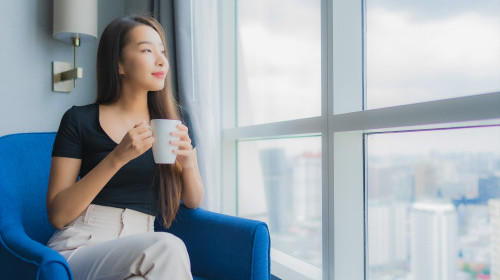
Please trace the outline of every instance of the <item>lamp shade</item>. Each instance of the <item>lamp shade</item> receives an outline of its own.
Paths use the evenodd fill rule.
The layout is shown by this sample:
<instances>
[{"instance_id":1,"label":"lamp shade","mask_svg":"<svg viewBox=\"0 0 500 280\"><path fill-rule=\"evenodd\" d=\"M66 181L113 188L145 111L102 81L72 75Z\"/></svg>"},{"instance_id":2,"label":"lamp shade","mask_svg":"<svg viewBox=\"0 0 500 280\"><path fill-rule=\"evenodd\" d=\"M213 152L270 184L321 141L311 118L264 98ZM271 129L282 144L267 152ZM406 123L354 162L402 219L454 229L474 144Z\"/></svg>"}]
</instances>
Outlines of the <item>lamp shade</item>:
<instances>
[{"instance_id":1,"label":"lamp shade","mask_svg":"<svg viewBox=\"0 0 500 280\"><path fill-rule=\"evenodd\" d=\"M71 38L78 36L82 43L97 39L97 14L98 0L54 0L53 13L53 38L71 43Z\"/></svg>"}]
</instances>

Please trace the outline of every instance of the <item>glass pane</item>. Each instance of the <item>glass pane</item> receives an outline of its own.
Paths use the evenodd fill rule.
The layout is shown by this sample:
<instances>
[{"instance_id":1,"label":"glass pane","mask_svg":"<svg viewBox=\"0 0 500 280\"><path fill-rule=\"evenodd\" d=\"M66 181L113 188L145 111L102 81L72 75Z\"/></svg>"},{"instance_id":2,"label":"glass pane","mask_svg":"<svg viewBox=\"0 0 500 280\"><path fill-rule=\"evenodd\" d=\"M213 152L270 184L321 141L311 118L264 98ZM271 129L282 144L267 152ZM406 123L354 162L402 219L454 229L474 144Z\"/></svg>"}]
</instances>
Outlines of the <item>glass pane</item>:
<instances>
[{"instance_id":1,"label":"glass pane","mask_svg":"<svg viewBox=\"0 0 500 280\"><path fill-rule=\"evenodd\" d=\"M294 138L238 142L238 215L249 218L258 219L266 222L270 229L272 247L321 269L322 255L322 238L321 159L321 137L306 137L304 138Z\"/></svg>"},{"instance_id":2,"label":"glass pane","mask_svg":"<svg viewBox=\"0 0 500 280\"><path fill-rule=\"evenodd\" d=\"M320 0L292 0L288 1L274 0L237 0L237 96L238 126L244 126L317 116L321 115L321 41Z\"/></svg>"},{"instance_id":3,"label":"glass pane","mask_svg":"<svg viewBox=\"0 0 500 280\"><path fill-rule=\"evenodd\" d=\"M445 0L441 1L383 0L367 0L366 33L367 108L369 109L464 96L499 91L500 83L500 1L465 1Z\"/></svg>"},{"instance_id":4,"label":"glass pane","mask_svg":"<svg viewBox=\"0 0 500 280\"><path fill-rule=\"evenodd\" d=\"M500 251L492 249L499 247L500 224L500 127L489 127L398 133L376 134L367 136L367 198L368 219L367 226L367 256L369 267L369 279L442 280L471 279L499 279L490 277L495 273L500 276L500 266L493 262L500 259Z\"/></svg>"}]
</instances>

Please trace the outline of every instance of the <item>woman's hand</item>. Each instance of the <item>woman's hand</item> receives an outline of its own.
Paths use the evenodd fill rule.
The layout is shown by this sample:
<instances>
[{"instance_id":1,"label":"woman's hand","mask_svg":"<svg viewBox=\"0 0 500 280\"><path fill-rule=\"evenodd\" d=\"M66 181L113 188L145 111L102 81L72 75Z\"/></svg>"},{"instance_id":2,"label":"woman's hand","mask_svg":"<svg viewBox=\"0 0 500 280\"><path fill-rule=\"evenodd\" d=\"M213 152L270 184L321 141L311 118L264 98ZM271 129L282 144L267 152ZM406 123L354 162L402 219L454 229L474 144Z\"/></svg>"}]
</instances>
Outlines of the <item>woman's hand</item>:
<instances>
[{"instance_id":1,"label":"woman's hand","mask_svg":"<svg viewBox=\"0 0 500 280\"><path fill-rule=\"evenodd\" d=\"M124 165L133 159L134 159L141 155L149 149L151 148L154 141L151 130L148 128L146 120L138 123L131 129L127 132L117 147L113 151L115 157L120 163Z\"/></svg>"},{"instance_id":2,"label":"woman's hand","mask_svg":"<svg viewBox=\"0 0 500 280\"><path fill-rule=\"evenodd\" d=\"M173 145L178 146L178 149L173 151L177 155L176 160L182 165L183 169L187 169L195 167L196 158L196 154L191 144L191 140L188 133L188 128L182 124L178 124L177 127L179 130L171 133L172 136L179 137L179 141L171 141L170 144Z\"/></svg>"}]
</instances>

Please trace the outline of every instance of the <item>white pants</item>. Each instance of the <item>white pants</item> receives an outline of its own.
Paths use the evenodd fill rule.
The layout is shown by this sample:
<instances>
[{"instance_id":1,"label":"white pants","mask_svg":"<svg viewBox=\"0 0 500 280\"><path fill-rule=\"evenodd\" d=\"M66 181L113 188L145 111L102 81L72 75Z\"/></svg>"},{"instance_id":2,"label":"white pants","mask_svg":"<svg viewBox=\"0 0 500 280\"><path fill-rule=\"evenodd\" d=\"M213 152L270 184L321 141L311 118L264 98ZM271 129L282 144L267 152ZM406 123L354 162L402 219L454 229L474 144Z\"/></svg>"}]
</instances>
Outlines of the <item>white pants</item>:
<instances>
[{"instance_id":1,"label":"white pants","mask_svg":"<svg viewBox=\"0 0 500 280\"><path fill-rule=\"evenodd\" d=\"M189 256L183 241L171 234L163 232L154 232L154 217L134 210L109 207L91 204L83 213L72 222L60 230L57 230L46 245L61 253L67 260L75 279L93 279L97 280L106 279L171 279L175 280L192 279Z\"/></svg>"}]
</instances>

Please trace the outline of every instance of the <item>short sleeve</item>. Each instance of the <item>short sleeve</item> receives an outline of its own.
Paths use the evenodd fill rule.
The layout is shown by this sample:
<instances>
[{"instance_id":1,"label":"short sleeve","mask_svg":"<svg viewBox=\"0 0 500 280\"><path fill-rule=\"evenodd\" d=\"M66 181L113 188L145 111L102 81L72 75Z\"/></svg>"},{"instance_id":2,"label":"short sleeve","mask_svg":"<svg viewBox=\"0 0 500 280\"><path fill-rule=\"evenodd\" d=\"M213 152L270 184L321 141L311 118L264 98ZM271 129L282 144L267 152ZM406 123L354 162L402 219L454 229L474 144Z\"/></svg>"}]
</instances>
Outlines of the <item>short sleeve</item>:
<instances>
[{"instance_id":1,"label":"short sleeve","mask_svg":"<svg viewBox=\"0 0 500 280\"><path fill-rule=\"evenodd\" d=\"M82 157L82 144L80 132L80 126L78 122L78 113L75 106L71 107L63 116L58 130L56 136L52 152L52 156L67 157L81 159Z\"/></svg>"},{"instance_id":2,"label":"short sleeve","mask_svg":"<svg viewBox=\"0 0 500 280\"><path fill-rule=\"evenodd\" d=\"M190 115L185 107L182 106L180 107L182 116L182 121L188 128L188 133L191 140L191 144L194 149L196 146L196 139L190 116Z\"/></svg>"}]
</instances>

